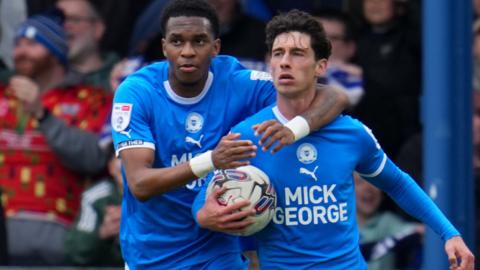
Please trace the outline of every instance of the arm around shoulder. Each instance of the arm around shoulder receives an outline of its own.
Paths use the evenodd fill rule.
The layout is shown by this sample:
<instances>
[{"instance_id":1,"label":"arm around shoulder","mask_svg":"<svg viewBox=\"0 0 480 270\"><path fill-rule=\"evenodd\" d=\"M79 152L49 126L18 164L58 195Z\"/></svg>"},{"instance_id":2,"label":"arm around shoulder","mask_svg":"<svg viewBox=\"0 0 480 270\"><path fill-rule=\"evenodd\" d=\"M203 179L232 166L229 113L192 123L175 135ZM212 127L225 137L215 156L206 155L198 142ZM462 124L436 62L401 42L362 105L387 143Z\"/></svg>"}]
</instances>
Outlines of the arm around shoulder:
<instances>
[{"instance_id":1,"label":"arm around shoulder","mask_svg":"<svg viewBox=\"0 0 480 270\"><path fill-rule=\"evenodd\" d=\"M315 98L308 110L301 115L292 119L283 125L279 124L277 120L268 120L253 126L256 133L262 135L258 143L262 146L263 151L266 151L274 145L272 153L279 151L283 146L291 144L299 140L308 135L312 131L318 130L335 119L342 111L348 107L348 97L342 91L329 86L322 85L318 85Z\"/></svg>"},{"instance_id":2,"label":"arm around shoulder","mask_svg":"<svg viewBox=\"0 0 480 270\"><path fill-rule=\"evenodd\" d=\"M310 109L301 115L306 119L309 124L311 130L317 130L329 123L334 119L348 107L349 103L348 98L346 94L340 90L330 86L325 85L317 84L317 93Z\"/></svg>"}]
</instances>

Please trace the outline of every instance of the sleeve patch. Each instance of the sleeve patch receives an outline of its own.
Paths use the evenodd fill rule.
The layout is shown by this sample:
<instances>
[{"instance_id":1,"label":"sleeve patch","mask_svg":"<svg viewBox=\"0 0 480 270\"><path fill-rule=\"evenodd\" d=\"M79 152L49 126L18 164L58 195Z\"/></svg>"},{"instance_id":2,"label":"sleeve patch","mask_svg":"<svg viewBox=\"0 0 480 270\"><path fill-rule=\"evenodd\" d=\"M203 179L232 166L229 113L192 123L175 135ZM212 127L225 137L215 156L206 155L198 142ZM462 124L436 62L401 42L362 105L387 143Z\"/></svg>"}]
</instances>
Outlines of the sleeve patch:
<instances>
[{"instance_id":1,"label":"sleeve patch","mask_svg":"<svg viewBox=\"0 0 480 270\"><path fill-rule=\"evenodd\" d=\"M136 146L141 146L145 144L146 143L142 140L132 140L130 141L125 141L118 144L118 150L120 150L127 147Z\"/></svg>"},{"instance_id":2,"label":"sleeve patch","mask_svg":"<svg viewBox=\"0 0 480 270\"><path fill-rule=\"evenodd\" d=\"M131 140L129 141L125 141L118 144L116 150L116 155L118 158L121 150L122 150L134 148L148 148L154 150L155 150L155 146L154 144L150 142L146 142L143 140Z\"/></svg>"},{"instance_id":3,"label":"sleeve patch","mask_svg":"<svg viewBox=\"0 0 480 270\"><path fill-rule=\"evenodd\" d=\"M131 117L132 110L133 106L133 104L127 103L114 103L113 107L112 112L111 124L113 129L118 132L123 131L128 127Z\"/></svg>"},{"instance_id":4,"label":"sleeve patch","mask_svg":"<svg viewBox=\"0 0 480 270\"><path fill-rule=\"evenodd\" d=\"M268 81L272 81L272 78L270 73L260 71L252 70L250 76L250 80L259 80Z\"/></svg>"}]
</instances>

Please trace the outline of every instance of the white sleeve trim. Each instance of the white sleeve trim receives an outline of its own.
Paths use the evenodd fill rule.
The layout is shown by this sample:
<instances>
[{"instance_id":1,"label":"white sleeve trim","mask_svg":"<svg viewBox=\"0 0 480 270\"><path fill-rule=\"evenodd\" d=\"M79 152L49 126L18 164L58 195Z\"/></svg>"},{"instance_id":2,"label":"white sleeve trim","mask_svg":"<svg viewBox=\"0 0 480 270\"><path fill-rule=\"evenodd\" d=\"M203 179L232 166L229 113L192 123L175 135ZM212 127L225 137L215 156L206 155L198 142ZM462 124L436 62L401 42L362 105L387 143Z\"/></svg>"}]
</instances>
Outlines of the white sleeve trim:
<instances>
[{"instance_id":1,"label":"white sleeve trim","mask_svg":"<svg viewBox=\"0 0 480 270\"><path fill-rule=\"evenodd\" d=\"M387 157L385 153L384 153L382 161L379 167L378 167L376 171L370 174L365 174L359 173L360 176L365 177L371 178L374 177L378 176L383 170L385 166L387 159Z\"/></svg>"},{"instance_id":2,"label":"white sleeve trim","mask_svg":"<svg viewBox=\"0 0 480 270\"><path fill-rule=\"evenodd\" d=\"M154 150L156 149L154 144L150 142L145 142L141 145L137 145L125 146L120 149L117 149L115 153L117 158L118 158L121 151L126 149L139 148L146 148Z\"/></svg>"}]
</instances>

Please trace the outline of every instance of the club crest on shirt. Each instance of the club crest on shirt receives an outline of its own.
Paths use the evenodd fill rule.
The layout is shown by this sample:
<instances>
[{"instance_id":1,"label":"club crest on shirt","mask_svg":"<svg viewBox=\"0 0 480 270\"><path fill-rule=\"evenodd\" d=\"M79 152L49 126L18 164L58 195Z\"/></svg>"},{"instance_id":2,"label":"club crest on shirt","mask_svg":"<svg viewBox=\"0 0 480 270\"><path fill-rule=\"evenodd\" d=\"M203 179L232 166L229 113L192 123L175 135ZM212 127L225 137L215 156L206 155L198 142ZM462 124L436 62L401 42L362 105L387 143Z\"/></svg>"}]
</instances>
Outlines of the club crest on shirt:
<instances>
[{"instance_id":1,"label":"club crest on shirt","mask_svg":"<svg viewBox=\"0 0 480 270\"><path fill-rule=\"evenodd\" d=\"M124 131L128 126L131 118L131 116L133 104L125 103L114 103L112 112L111 123L113 129L118 132Z\"/></svg>"},{"instance_id":2,"label":"club crest on shirt","mask_svg":"<svg viewBox=\"0 0 480 270\"><path fill-rule=\"evenodd\" d=\"M195 112L192 112L187 115L185 123L185 129L190 133L196 133L202 129L204 121L203 116Z\"/></svg>"},{"instance_id":3,"label":"club crest on shirt","mask_svg":"<svg viewBox=\"0 0 480 270\"><path fill-rule=\"evenodd\" d=\"M309 164L313 162L317 159L317 150L312 144L308 143L303 143L298 147L297 152L297 157L299 161L305 164Z\"/></svg>"}]
</instances>

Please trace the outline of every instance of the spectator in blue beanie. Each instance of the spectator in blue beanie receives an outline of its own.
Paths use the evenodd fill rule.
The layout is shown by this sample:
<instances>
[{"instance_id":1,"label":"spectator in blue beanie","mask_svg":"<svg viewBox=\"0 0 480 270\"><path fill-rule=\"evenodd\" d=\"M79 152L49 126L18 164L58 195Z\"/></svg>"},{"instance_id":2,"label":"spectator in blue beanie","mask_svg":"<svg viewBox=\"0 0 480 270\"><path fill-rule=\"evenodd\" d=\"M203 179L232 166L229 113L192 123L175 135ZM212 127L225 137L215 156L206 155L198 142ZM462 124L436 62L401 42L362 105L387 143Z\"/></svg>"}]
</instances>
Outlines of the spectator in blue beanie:
<instances>
[{"instance_id":1,"label":"spectator in blue beanie","mask_svg":"<svg viewBox=\"0 0 480 270\"><path fill-rule=\"evenodd\" d=\"M68 48L66 40L66 35L63 26L64 17L61 11L54 9L43 15L36 15L31 17L21 24L15 36L15 40L17 43L19 39L24 37L35 40L45 46L50 52L62 65L67 66L67 60Z\"/></svg>"},{"instance_id":2,"label":"spectator in blue beanie","mask_svg":"<svg viewBox=\"0 0 480 270\"><path fill-rule=\"evenodd\" d=\"M66 37L62 24L63 16L58 10L47 13L31 17L21 24L15 34L14 63L15 74L10 78L7 85L0 85L0 184L6 217L9 264L17 266L56 266L65 264L65 252L64 245L67 231L71 227L80 207L80 197L87 178L92 178L105 170L108 157L99 144L99 135L110 113L112 94L89 86L65 83L65 77L67 66L67 46Z\"/></svg>"}]
</instances>

